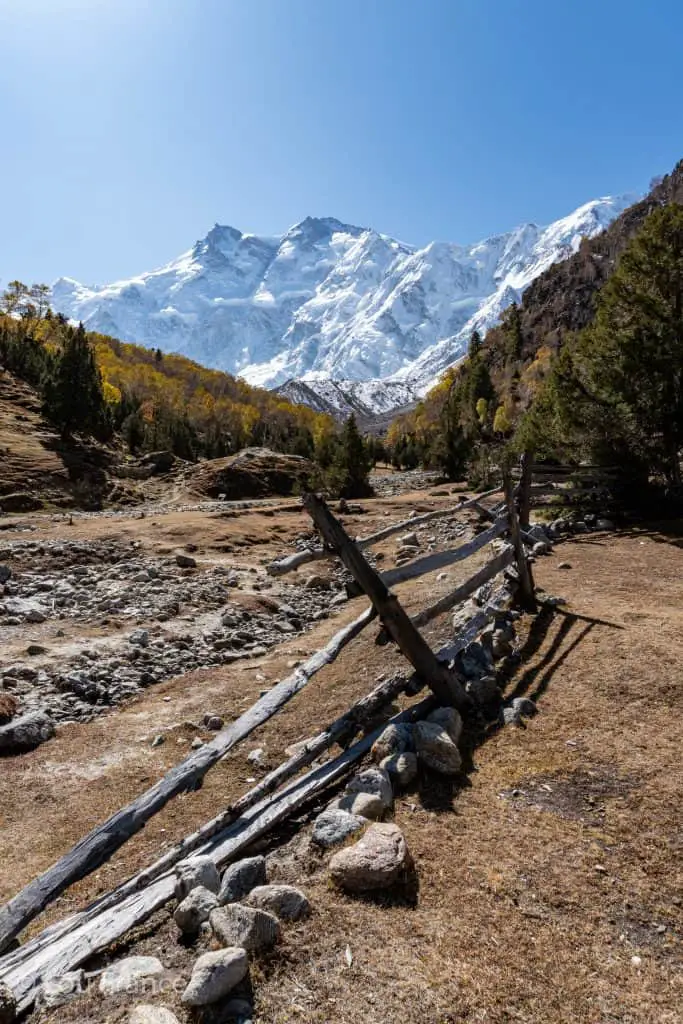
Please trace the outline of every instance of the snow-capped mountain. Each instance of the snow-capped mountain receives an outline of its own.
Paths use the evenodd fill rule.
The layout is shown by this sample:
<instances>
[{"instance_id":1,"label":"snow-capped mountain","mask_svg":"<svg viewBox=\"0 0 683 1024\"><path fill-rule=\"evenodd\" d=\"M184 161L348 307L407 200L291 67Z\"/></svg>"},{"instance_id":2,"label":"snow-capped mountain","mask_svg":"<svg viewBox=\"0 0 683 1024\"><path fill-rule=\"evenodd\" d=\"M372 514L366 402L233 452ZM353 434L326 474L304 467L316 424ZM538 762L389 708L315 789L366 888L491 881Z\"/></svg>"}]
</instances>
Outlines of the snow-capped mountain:
<instances>
[{"instance_id":1,"label":"snow-capped mountain","mask_svg":"<svg viewBox=\"0 0 683 1024\"><path fill-rule=\"evenodd\" d=\"M185 254L155 271L109 285L88 287L63 277L51 289L54 308L94 330L188 356L203 364L238 374L252 383L274 388L292 379L302 380L325 401L334 400L334 381L365 382L357 398L380 409L395 398L378 381L402 383L402 397L424 391L443 370L461 357L474 327L483 333L543 270L577 250L581 237L598 234L635 199L632 195L594 200L547 227L528 224L468 247L438 241L418 249L370 229L344 224L332 218L307 218L280 237L257 236L217 225Z\"/></svg>"},{"instance_id":2,"label":"snow-capped mountain","mask_svg":"<svg viewBox=\"0 0 683 1024\"><path fill-rule=\"evenodd\" d=\"M277 388L277 392L293 403L307 405L319 412L326 413L336 418L346 418L352 413L364 420L413 404L419 397L419 391L408 382L376 379L365 381L318 379L311 380L292 379Z\"/></svg>"}]
</instances>

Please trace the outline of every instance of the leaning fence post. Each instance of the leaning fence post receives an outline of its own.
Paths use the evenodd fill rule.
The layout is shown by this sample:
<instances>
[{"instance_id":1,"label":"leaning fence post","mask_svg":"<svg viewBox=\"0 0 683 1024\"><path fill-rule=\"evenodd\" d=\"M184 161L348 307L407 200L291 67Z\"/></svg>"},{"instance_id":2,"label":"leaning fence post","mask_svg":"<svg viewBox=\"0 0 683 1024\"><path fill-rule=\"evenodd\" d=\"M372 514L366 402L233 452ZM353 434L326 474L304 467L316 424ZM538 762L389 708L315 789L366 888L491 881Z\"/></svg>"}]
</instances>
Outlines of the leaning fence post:
<instances>
[{"instance_id":1,"label":"leaning fence post","mask_svg":"<svg viewBox=\"0 0 683 1024\"><path fill-rule=\"evenodd\" d=\"M521 474L518 488L519 502L519 517L521 529L525 531L529 529L530 521L531 489L533 470L533 454L529 451L525 451L520 458L520 466Z\"/></svg>"},{"instance_id":2,"label":"leaning fence post","mask_svg":"<svg viewBox=\"0 0 683 1024\"><path fill-rule=\"evenodd\" d=\"M507 468L503 475L504 492L509 515L510 533L514 549L520 584L520 597L522 606L526 611L533 612L537 611L533 580L530 566L527 559L521 534L519 516L513 488L513 484L510 472Z\"/></svg>"}]
</instances>

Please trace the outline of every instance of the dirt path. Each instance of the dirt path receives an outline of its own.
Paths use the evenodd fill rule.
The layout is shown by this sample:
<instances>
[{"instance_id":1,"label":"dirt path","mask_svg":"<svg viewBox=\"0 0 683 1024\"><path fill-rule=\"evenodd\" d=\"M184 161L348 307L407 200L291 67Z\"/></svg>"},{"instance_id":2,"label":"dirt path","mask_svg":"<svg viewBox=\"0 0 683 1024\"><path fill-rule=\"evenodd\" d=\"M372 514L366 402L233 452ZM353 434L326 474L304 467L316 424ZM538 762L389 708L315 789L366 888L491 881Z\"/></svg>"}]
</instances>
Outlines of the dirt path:
<instances>
[{"instance_id":1,"label":"dirt path","mask_svg":"<svg viewBox=\"0 0 683 1024\"><path fill-rule=\"evenodd\" d=\"M660 535L590 536L565 543L536 565L537 582L568 600L562 611L542 614L523 634L523 661L507 690L539 699L540 714L523 730L507 727L474 752L466 786L454 789L431 775L396 802L395 819L404 831L417 866L419 890L373 901L350 900L330 889L323 863L302 837L271 865L276 876L303 886L315 907L310 921L288 929L275 957L257 963L252 971L258 1020L272 1024L297 1021L384 1024L398 1020L431 1024L522 1021L531 1024L678 1024L681 1004L680 961L683 920L681 861L681 666L683 662L683 548ZM363 606L359 600L253 662L202 670L151 688L133 703L90 724L64 727L56 740L30 755L0 763L0 896L8 896L53 860L89 828L157 778L186 751L206 710L233 717ZM308 734L373 685L378 675L402 664L391 648L376 648L370 636L357 640L336 664L325 669L286 710L212 771L200 793L178 798L98 873L70 890L40 923L66 914L150 860L173 840L210 816L281 758L284 747ZM156 952L170 968L186 977L193 955L178 944L166 913L138 937L135 952ZM40 1021L125 1021L126 1008L93 995ZM356 532L371 532L385 515L415 505L415 496L374 505ZM435 593L430 578L400 588L407 606L420 607ZM239 517L239 531L265 540L270 523L256 513ZM215 521L191 524L201 546L219 543ZM271 543L281 551L302 526L293 522ZM265 749L264 765L254 768L245 758L255 745ZM430 640L446 639L448 624L436 622ZM169 530L191 528L167 521L161 545L170 542ZM189 1019L171 997L165 999L183 1022ZM167 742L151 749L150 738L163 731ZM77 529L106 529L99 520Z\"/></svg>"}]
</instances>

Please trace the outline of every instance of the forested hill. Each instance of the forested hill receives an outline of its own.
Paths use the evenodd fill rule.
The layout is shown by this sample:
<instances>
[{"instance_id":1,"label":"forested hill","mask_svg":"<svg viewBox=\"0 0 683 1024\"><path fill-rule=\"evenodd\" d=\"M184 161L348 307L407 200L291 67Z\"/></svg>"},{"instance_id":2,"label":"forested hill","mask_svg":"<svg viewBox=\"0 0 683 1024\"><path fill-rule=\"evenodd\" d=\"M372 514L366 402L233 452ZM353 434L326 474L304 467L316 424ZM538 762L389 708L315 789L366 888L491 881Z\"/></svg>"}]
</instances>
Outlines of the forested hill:
<instances>
[{"instance_id":1,"label":"forested hill","mask_svg":"<svg viewBox=\"0 0 683 1024\"><path fill-rule=\"evenodd\" d=\"M655 182L647 196L627 209L602 233L590 239L584 239L578 252L567 259L553 265L536 279L525 292L519 306L520 354L520 369L545 346L555 352L567 333L581 330L593 320L597 294L613 272L618 258L628 243L643 225L646 218L655 208L674 202L683 204L683 161L680 161L670 174ZM505 361L509 347L504 323L487 331L484 343L488 362L499 369Z\"/></svg>"}]
</instances>

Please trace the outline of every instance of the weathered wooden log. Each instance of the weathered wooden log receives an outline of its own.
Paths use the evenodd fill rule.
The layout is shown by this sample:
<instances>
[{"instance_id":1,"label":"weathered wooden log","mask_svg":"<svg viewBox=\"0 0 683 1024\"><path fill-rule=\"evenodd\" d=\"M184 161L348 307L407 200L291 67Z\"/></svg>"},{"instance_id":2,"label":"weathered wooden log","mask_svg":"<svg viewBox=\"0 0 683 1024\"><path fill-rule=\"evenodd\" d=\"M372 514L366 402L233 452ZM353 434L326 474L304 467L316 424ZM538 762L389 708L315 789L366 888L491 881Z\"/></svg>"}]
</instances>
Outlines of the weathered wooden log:
<instances>
[{"instance_id":1,"label":"weathered wooden log","mask_svg":"<svg viewBox=\"0 0 683 1024\"><path fill-rule=\"evenodd\" d=\"M380 684L359 700L318 734L307 739L301 749L267 775L233 804L168 850L152 864L127 880L109 893L100 897L85 911L48 928L31 944L34 954L40 944L50 943L98 914L118 905L129 896L145 888L179 862L196 852L200 847L226 828L336 743L344 746L373 718L381 708L408 689L408 678L396 675ZM2 963L8 967L21 961L24 955L22 946L18 951L8 954ZM417 692L416 688L410 688L413 694Z\"/></svg>"},{"instance_id":2,"label":"weathered wooden log","mask_svg":"<svg viewBox=\"0 0 683 1024\"><path fill-rule=\"evenodd\" d=\"M381 574L380 579L389 587L457 563L468 558L508 530L508 521L506 516L500 518L489 528L476 536L471 540L453 549L431 553L402 566L387 571Z\"/></svg>"},{"instance_id":3,"label":"weathered wooden log","mask_svg":"<svg viewBox=\"0 0 683 1024\"><path fill-rule=\"evenodd\" d=\"M308 684L313 675L336 658L341 650L371 622L375 615L374 608L369 608L335 635L323 649L317 652L267 693L233 723L219 733L213 741L202 746L169 771L161 780L82 839L48 870L30 883L0 909L0 951L6 948L32 919L70 885L94 871L137 832L176 795L198 788L204 775L234 746L271 717Z\"/></svg>"},{"instance_id":4,"label":"weathered wooden log","mask_svg":"<svg viewBox=\"0 0 683 1024\"><path fill-rule=\"evenodd\" d=\"M68 933L57 936L53 928L50 942L41 942L41 936L28 942L14 953L0 959L0 979L14 991L21 1013L30 1007L42 983L77 967L95 954L105 949L169 902L174 896L175 877L172 871L159 877L143 890L128 896L115 906L89 917L90 910L97 908L97 904L73 918L74 926ZM284 790L262 801L231 825L197 850L197 855L210 855L220 867L233 860L250 845L313 798L340 779L367 754L385 724L359 741L335 759L295 780ZM429 698L388 720L395 723L419 719L434 706L433 699Z\"/></svg>"},{"instance_id":5,"label":"weathered wooden log","mask_svg":"<svg viewBox=\"0 0 683 1024\"><path fill-rule=\"evenodd\" d=\"M533 580L529 563L525 552L522 534L520 527L516 502L514 497L512 479L507 472L504 476L504 488L508 511L510 534L515 555L520 584L520 602L525 611L536 612L536 604Z\"/></svg>"},{"instance_id":6,"label":"weathered wooden log","mask_svg":"<svg viewBox=\"0 0 683 1024\"><path fill-rule=\"evenodd\" d=\"M519 490L518 505L519 503L519 516L520 528L523 530L529 530L530 510L530 488L532 483L533 465L533 457L531 451L525 451L520 458L520 478L518 486Z\"/></svg>"},{"instance_id":7,"label":"weathered wooden log","mask_svg":"<svg viewBox=\"0 0 683 1024\"><path fill-rule=\"evenodd\" d=\"M476 499L470 499L445 509L437 509L387 527L369 536L356 538L356 543L361 550L370 547L395 534L405 530L413 529L423 523L436 519L454 516L460 512L475 506L482 499L499 492L501 488L497 488L478 495ZM274 561L267 566L267 572L273 576L280 576L292 571L307 563L329 557L334 553L322 546L317 546Z\"/></svg>"},{"instance_id":8,"label":"weathered wooden log","mask_svg":"<svg viewBox=\"0 0 683 1024\"><path fill-rule=\"evenodd\" d=\"M470 704L458 677L439 664L429 646L419 632L413 626L408 615L380 577L367 562L356 545L330 511L322 499L313 494L307 494L304 498L304 506L311 516L322 536L325 543L336 551L343 563L368 596L391 637L422 679L443 703L452 704L463 710Z\"/></svg>"}]
</instances>

